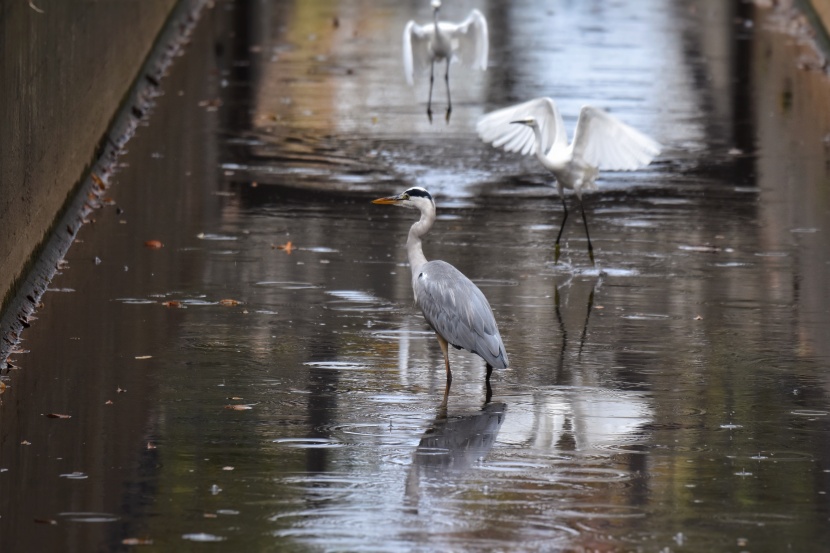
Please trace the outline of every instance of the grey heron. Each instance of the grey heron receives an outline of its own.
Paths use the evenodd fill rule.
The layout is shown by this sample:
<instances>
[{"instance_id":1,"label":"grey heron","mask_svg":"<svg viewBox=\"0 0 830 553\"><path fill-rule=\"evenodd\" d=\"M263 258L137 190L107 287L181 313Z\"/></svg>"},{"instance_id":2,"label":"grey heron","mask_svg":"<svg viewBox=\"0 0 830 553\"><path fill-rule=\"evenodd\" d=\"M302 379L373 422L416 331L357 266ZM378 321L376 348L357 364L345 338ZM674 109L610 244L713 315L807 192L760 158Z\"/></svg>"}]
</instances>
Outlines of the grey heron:
<instances>
[{"instance_id":1,"label":"grey heron","mask_svg":"<svg viewBox=\"0 0 830 553\"><path fill-rule=\"evenodd\" d=\"M422 250L422 239L428 232L436 219L436 210L434 200L428 191L420 187L413 187L398 195L372 200L376 204L387 204L420 210L420 219L411 226L406 244L415 303L422 311L425 319L435 332L443 353L448 385L452 379L449 358L448 345L475 353L486 362L488 383L493 367L503 369L508 367L508 357L489 302L479 288L468 278L451 264L439 260L427 261Z\"/></svg>"},{"instance_id":2,"label":"grey heron","mask_svg":"<svg viewBox=\"0 0 830 553\"><path fill-rule=\"evenodd\" d=\"M551 98L538 98L517 105L494 111L483 116L477 123L477 132L483 141L510 152L518 152L524 155L533 153L545 168L553 173L564 210L564 214L555 245L555 263L560 257L560 241L568 213L563 189L573 190L579 202L588 241L588 250L592 264L595 260L582 199L584 190L595 190L599 170L630 171L646 167L660 152L662 145L604 111L590 106L582 107L575 130L573 141L569 143L562 116Z\"/></svg>"},{"instance_id":3,"label":"grey heron","mask_svg":"<svg viewBox=\"0 0 830 553\"><path fill-rule=\"evenodd\" d=\"M486 70L489 46L487 21L479 10L473 9L465 20L459 23L453 23L437 20L441 4L440 0L433 0L431 4L433 8L433 22L420 25L411 19L406 25L403 33L403 58L405 75L409 85L414 84L414 71L430 64L430 85L427 111L428 119L432 122L431 102L434 79L434 65L436 61L446 60L445 79L448 105L445 119L449 123L452 107L449 84L449 64L457 57L469 64L476 69Z\"/></svg>"}]
</instances>

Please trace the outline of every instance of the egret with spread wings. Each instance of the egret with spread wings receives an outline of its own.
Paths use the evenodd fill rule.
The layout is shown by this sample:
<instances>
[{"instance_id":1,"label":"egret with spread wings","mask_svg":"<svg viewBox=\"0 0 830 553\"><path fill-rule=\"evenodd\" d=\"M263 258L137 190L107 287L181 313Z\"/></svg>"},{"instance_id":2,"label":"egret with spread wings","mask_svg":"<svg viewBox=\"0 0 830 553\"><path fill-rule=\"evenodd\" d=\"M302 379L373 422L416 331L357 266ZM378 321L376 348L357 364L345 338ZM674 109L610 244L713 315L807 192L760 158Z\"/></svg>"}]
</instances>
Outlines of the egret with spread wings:
<instances>
[{"instance_id":1,"label":"egret with spread wings","mask_svg":"<svg viewBox=\"0 0 830 553\"><path fill-rule=\"evenodd\" d=\"M489 46L487 21L479 10L474 9L465 20L458 24L438 20L438 15L441 4L440 0L432 0L433 22L421 25L410 19L405 27L403 35L403 58L405 75L409 85L414 84L414 72L430 65L430 84L427 111L428 119L432 122L431 102L434 79L434 66L436 62L446 60L445 79L448 105L445 119L449 123L452 107L449 84L449 68L452 61L457 58L477 69L486 70Z\"/></svg>"},{"instance_id":2,"label":"egret with spread wings","mask_svg":"<svg viewBox=\"0 0 830 553\"><path fill-rule=\"evenodd\" d=\"M479 288L451 264L439 260L427 261L422 250L422 240L435 222L436 212L434 200L428 191L419 187L413 187L398 195L376 199L372 203L393 205L420 210L420 219L411 226L406 244L416 305L421 309L426 320L435 331L444 356L447 382L451 382L452 376L449 360L448 345L467 350L480 356L486 363L488 382L493 368L505 369L508 365L508 358L489 302Z\"/></svg>"},{"instance_id":3,"label":"egret with spread wings","mask_svg":"<svg viewBox=\"0 0 830 553\"><path fill-rule=\"evenodd\" d=\"M511 152L518 152L524 155L533 153L545 168L554 173L558 192L563 204L564 214L555 245L555 259L557 263L560 255L560 241L568 213L563 189L573 190L579 202L588 241L588 250L592 264L594 259L582 198L583 191L596 189L596 180L600 170L619 171L632 171L647 166L660 152L662 145L604 111L590 106L584 106L580 113L573 140L569 143L563 120L553 100L549 98L538 98L486 114L477 122L477 132L483 141Z\"/></svg>"}]
</instances>

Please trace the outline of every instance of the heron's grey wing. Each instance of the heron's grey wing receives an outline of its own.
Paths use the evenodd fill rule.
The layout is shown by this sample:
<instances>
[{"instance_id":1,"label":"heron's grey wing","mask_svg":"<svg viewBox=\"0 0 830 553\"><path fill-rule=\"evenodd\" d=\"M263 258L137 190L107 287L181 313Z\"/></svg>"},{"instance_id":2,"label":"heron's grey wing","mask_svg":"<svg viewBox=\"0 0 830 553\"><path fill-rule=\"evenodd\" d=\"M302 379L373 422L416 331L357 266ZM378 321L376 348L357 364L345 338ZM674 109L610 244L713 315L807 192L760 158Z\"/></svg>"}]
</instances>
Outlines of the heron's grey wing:
<instances>
[{"instance_id":1,"label":"heron's grey wing","mask_svg":"<svg viewBox=\"0 0 830 553\"><path fill-rule=\"evenodd\" d=\"M656 141L604 111L590 106L583 106L578 120L573 143L573 156L575 160L582 159L592 166L602 170L630 171L645 167L660 153L661 145Z\"/></svg>"},{"instance_id":2,"label":"heron's grey wing","mask_svg":"<svg viewBox=\"0 0 830 553\"><path fill-rule=\"evenodd\" d=\"M483 14L477 9L473 9L467 18L458 24L439 22L439 26L450 38L453 50L461 61L475 69L485 71L487 68L489 48L489 38L487 21Z\"/></svg>"},{"instance_id":3,"label":"heron's grey wing","mask_svg":"<svg viewBox=\"0 0 830 553\"><path fill-rule=\"evenodd\" d=\"M428 323L449 343L477 354L495 368L504 368L508 366L507 355L491 308L486 298L477 286L453 266L443 261L430 261L424 265L413 279L413 286L416 304L420 307Z\"/></svg>"},{"instance_id":4,"label":"heron's grey wing","mask_svg":"<svg viewBox=\"0 0 830 553\"><path fill-rule=\"evenodd\" d=\"M434 32L434 26L430 24L422 26L410 20L404 28L403 37L403 61L405 76L408 84L413 86L415 72L421 72L428 65L429 61L428 43Z\"/></svg>"},{"instance_id":5,"label":"heron's grey wing","mask_svg":"<svg viewBox=\"0 0 830 553\"><path fill-rule=\"evenodd\" d=\"M564 148L567 144L567 133L561 115L552 99L544 97L534 99L526 102L494 111L484 115L479 120L476 127L478 134L483 141L510 152L518 152L524 155L534 153L535 137L534 131L526 125L516 124L512 122L532 118L536 120L540 127L542 138L542 152L546 153L555 145Z\"/></svg>"}]
</instances>

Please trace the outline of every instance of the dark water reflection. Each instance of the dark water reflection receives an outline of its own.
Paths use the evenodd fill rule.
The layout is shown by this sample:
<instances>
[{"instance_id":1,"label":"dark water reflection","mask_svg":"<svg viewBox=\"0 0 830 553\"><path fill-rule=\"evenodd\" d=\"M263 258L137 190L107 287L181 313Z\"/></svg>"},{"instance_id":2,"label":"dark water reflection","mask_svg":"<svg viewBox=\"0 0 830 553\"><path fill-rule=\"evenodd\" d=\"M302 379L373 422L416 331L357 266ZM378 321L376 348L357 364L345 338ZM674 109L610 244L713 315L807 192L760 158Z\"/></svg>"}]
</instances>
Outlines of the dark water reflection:
<instances>
[{"instance_id":1,"label":"dark water reflection","mask_svg":"<svg viewBox=\"0 0 830 553\"><path fill-rule=\"evenodd\" d=\"M423 112L426 82L408 89L398 66L400 31L408 18L429 16L422 3L344 1L339 3L227 1L206 12L188 53L174 69L148 126L131 143L112 195L123 214L108 206L82 231L26 337L0 411L0 533L20 551L117 550L125 537L152 538L151 550L181 550L203 540L222 551L395 550L655 551L810 550L828 541L830 302L828 295L828 86L825 74L799 69L792 60L810 54L768 27L778 20L741 2L556 2L548 6L477 3L491 21L491 67L487 73L455 71L453 123L429 125ZM590 266L579 221L566 228L562 264L550 263L561 207L534 160L521 160L480 144L471 129L483 111L542 94L556 98L571 126L582 102L598 103L670 146L659 162L643 172L604 176L600 192L586 199L598 264ZM513 366L494 375L490 403L479 358L452 351L455 379L445 404L441 351L413 305L403 244L413 214L370 205L367 200L415 184L429 187L439 199L439 219L426 245L427 257L450 260L480 285L494 307ZM462 3L445 15L453 20L473 6ZM72 419L41 418L40 413L70 413ZM151 238L165 243L159 251L142 247Z\"/></svg>"}]
</instances>

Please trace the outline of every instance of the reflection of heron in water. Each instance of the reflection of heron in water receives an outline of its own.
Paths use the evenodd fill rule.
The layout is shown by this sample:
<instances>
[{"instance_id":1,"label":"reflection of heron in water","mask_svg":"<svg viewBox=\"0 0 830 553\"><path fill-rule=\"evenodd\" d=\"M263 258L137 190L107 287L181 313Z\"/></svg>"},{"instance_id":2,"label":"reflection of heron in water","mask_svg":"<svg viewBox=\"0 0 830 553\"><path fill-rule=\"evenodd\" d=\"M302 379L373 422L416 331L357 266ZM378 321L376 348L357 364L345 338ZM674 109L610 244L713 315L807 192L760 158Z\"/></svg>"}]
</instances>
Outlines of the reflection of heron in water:
<instances>
[{"instance_id":1,"label":"reflection of heron in water","mask_svg":"<svg viewBox=\"0 0 830 553\"><path fill-rule=\"evenodd\" d=\"M559 355L559 361L556 376L556 383L560 385L563 377L564 365L564 359L568 344L568 332L561 313L561 298L560 289L564 287L570 287L573 276L563 284L555 287L554 305L556 318L559 326L562 343ZM595 295L602 285L603 278L601 274L594 283L587 300L586 312L580 338L579 347L577 356L581 357L587 335L590 318L594 304Z\"/></svg>"},{"instance_id":2,"label":"reflection of heron in water","mask_svg":"<svg viewBox=\"0 0 830 553\"><path fill-rule=\"evenodd\" d=\"M405 75L409 85L413 85L415 69L430 64L430 84L427 116L432 123L431 101L434 81L434 62L446 61L445 79L448 105L445 118L449 123L452 107L449 84L449 64L457 57L467 62L475 69L486 70L489 46L487 22L482 13L474 8L465 20L457 24L438 20L438 13L441 6L440 0L433 0L433 22L421 25L409 20L404 30L403 37L403 58Z\"/></svg>"},{"instance_id":3,"label":"reflection of heron in water","mask_svg":"<svg viewBox=\"0 0 830 553\"><path fill-rule=\"evenodd\" d=\"M488 387L493 366L502 370L508 366L508 358L489 302L479 288L455 267L446 262L437 260L427 261L422 251L422 239L428 232L436 219L436 209L432 196L423 188L413 187L398 195L376 199L372 203L393 205L416 209L421 213L420 219L411 226L406 244L416 305L422 310L425 319L435 331L444 356L447 382L452 380L449 358L448 346L467 350L478 355L486 362Z\"/></svg>"},{"instance_id":4,"label":"reflection of heron in water","mask_svg":"<svg viewBox=\"0 0 830 553\"><path fill-rule=\"evenodd\" d=\"M564 211L562 222L555 243L555 263L560 257L560 241L568 213L563 189L573 190L578 200L585 228L590 259L595 262L582 199L583 191L597 189L595 182L600 170L619 171L632 171L647 166L661 150L660 144L601 109L585 105L581 110L572 142L569 143L563 120L553 100L549 98L539 98L486 114L477 122L477 131L483 141L511 152L518 152L524 155L533 153L544 167L553 173Z\"/></svg>"},{"instance_id":5,"label":"reflection of heron in water","mask_svg":"<svg viewBox=\"0 0 830 553\"><path fill-rule=\"evenodd\" d=\"M414 454L406 484L405 493L408 505L416 511L422 495L428 494L430 489L447 490L447 483L460 481L474 464L487 456L495 442L500 428L504 420L507 407L505 403L485 403L481 410L473 414L448 417L446 400L441 406L435 419L431 425L424 433Z\"/></svg>"}]
</instances>

